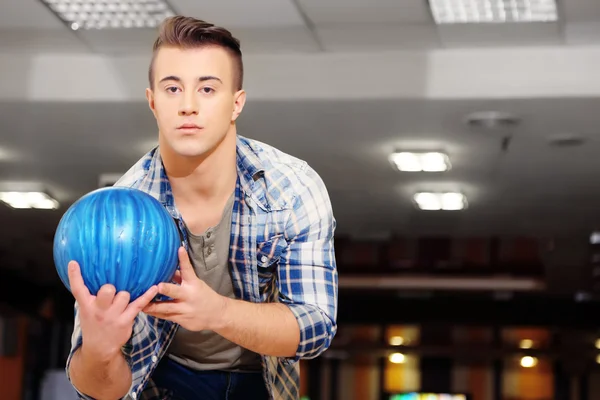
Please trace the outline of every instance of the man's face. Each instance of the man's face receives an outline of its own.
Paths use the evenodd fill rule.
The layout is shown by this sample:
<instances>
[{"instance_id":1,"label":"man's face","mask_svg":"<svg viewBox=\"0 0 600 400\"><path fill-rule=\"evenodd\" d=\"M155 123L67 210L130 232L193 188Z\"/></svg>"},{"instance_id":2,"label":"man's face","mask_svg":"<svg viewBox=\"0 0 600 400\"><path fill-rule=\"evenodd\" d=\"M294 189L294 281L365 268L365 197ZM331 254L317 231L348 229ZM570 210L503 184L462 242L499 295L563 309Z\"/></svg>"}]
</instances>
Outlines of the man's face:
<instances>
[{"instance_id":1,"label":"man's face","mask_svg":"<svg viewBox=\"0 0 600 400\"><path fill-rule=\"evenodd\" d=\"M168 147L177 154L187 157L208 156L232 130L233 123L241 112L245 99L244 91L236 91L234 79L235 75L233 59L227 51L219 47L211 46L189 49L166 47L159 50L154 61L154 89L147 89L147 97L158 124L160 145Z\"/></svg>"}]
</instances>

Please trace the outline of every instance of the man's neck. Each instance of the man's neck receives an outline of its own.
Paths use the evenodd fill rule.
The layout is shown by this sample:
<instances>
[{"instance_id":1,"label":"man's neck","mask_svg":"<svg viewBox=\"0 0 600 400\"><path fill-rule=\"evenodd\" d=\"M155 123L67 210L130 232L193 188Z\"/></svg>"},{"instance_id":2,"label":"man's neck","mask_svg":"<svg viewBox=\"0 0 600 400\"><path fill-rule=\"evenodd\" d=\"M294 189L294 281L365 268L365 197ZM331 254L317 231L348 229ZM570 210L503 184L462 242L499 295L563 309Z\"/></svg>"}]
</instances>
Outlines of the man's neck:
<instances>
[{"instance_id":1,"label":"man's neck","mask_svg":"<svg viewBox=\"0 0 600 400\"><path fill-rule=\"evenodd\" d=\"M211 154L203 158L182 157L166 149L161 150L161 157L176 201L183 203L195 203L200 202L205 204L218 203L229 197L235 188L237 177L236 150L236 134L233 129Z\"/></svg>"}]
</instances>

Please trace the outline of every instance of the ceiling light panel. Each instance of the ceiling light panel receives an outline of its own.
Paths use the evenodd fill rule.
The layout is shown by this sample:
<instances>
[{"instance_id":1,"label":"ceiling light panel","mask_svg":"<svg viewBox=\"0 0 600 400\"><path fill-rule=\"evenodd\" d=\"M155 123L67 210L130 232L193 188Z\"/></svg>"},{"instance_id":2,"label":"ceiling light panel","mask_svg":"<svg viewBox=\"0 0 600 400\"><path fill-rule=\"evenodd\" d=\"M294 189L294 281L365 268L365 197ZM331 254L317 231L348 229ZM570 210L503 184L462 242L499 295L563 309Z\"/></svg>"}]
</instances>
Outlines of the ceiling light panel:
<instances>
[{"instance_id":1,"label":"ceiling light panel","mask_svg":"<svg viewBox=\"0 0 600 400\"><path fill-rule=\"evenodd\" d=\"M390 155L390 160L396 167L399 171L406 172L442 172L447 171L451 168L449 158L446 154L439 152L398 152Z\"/></svg>"},{"instance_id":2,"label":"ceiling light panel","mask_svg":"<svg viewBox=\"0 0 600 400\"><path fill-rule=\"evenodd\" d=\"M157 26L167 17L175 15L174 11L165 0L42 0L54 13L74 30L81 29L108 29L131 28L153 28Z\"/></svg>"},{"instance_id":3,"label":"ceiling light panel","mask_svg":"<svg viewBox=\"0 0 600 400\"><path fill-rule=\"evenodd\" d=\"M476 23L533 22L541 22L556 21L558 18L556 0L429 0L430 6L434 20L439 24Z\"/></svg>"},{"instance_id":4,"label":"ceiling light panel","mask_svg":"<svg viewBox=\"0 0 600 400\"><path fill-rule=\"evenodd\" d=\"M13 192L0 192L0 201L5 203L12 208L21 209L57 209L60 203L45 193L41 192L19 192L15 191Z\"/></svg>"},{"instance_id":5,"label":"ceiling light panel","mask_svg":"<svg viewBox=\"0 0 600 400\"><path fill-rule=\"evenodd\" d=\"M414 195L414 201L419 209L429 211L455 211L462 210L467 208L467 199L463 194L454 192L439 193L425 192L421 192Z\"/></svg>"}]
</instances>

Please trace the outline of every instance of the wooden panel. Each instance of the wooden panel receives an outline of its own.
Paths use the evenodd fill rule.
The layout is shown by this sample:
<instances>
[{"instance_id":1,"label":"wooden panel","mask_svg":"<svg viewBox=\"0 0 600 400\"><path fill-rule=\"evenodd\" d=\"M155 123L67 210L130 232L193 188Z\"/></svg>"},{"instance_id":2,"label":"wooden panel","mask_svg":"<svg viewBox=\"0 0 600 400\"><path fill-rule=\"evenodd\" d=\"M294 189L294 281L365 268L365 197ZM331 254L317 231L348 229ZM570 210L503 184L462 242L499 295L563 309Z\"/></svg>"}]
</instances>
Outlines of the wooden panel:
<instances>
[{"instance_id":1,"label":"wooden panel","mask_svg":"<svg viewBox=\"0 0 600 400\"><path fill-rule=\"evenodd\" d=\"M393 270L409 270L414 268L416 264L416 258L417 240L409 238L395 238L390 240L387 246L386 256L388 266Z\"/></svg>"},{"instance_id":2,"label":"wooden panel","mask_svg":"<svg viewBox=\"0 0 600 400\"><path fill-rule=\"evenodd\" d=\"M540 328L534 328L521 327L517 328L506 328L502 329L502 340L504 344L514 347L519 347L519 346L523 340L531 340L531 348L547 348L551 343L552 337L551 333L548 329Z\"/></svg>"},{"instance_id":3,"label":"wooden panel","mask_svg":"<svg viewBox=\"0 0 600 400\"><path fill-rule=\"evenodd\" d=\"M25 318L18 318L16 321L17 327L16 348L11 356L0 356L0 388L2 400L21 400L22 396L23 373L24 365L24 358L26 342L26 332L27 326Z\"/></svg>"},{"instance_id":4,"label":"wooden panel","mask_svg":"<svg viewBox=\"0 0 600 400\"><path fill-rule=\"evenodd\" d=\"M301 360L299 361L300 371L300 383L299 394L301 398L305 396L308 396L308 370L309 366L307 360Z\"/></svg>"},{"instance_id":5,"label":"wooden panel","mask_svg":"<svg viewBox=\"0 0 600 400\"><path fill-rule=\"evenodd\" d=\"M532 273L543 272L543 264L540 251L540 246L536 239L524 237L519 237L515 238L504 238L500 240L499 257L499 263L504 269L508 269L512 274L528 274Z\"/></svg>"},{"instance_id":6,"label":"wooden panel","mask_svg":"<svg viewBox=\"0 0 600 400\"><path fill-rule=\"evenodd\" d=\"M419 239L418 250L418 266L427 269L440 269L447 268L450 264L451 257L452 239L449 237L425 237Z\"/></svg>"},{"instance_id":7,"label":"wooden panel","mask_svg":"<svg viewBox=\"0 0 600 400\"><path fill-rule=\"evenodd\" d=\"M550 361L545 359L539 359L536 366L531 368L525 368L520 366L520 358L516 357L505 362L502 387L504 400L545 400L554 398L554 380L552 368Z\"/></svg>"},{"instance_id":8,"label":"wooden panel","mask_svg":"<svg viewBox=\"0 0 600 400\"><path fill-rule=\"evenodd\" d=\"M353 393L355 400L363 400L376 399L379 391L379 375L377 366L375 361L372 360L372 357L365 357L364 362L359 362L353 365L354 370L353 381L352 385L354 390ZM339 382L342 384L350 385L350 382Z\"/></svg>"},{"instance_id":9,"label":"wooden panel","mask_svg":"<svg viewBox=\"0 0 600 400\"><path fill-rule=\"evenodd\" d=\"M403 364L395 364L386 359L384 374L384 389L387 393L417 391L421 389L421 377L419 359L416 357L411 355L407 355Z\"/></svg>"},{"instance_id":10,"label":"wooden panel","mask_svg":"<svg viewBox=\"0 0 600 400\"><path fill-rule=\"evenodd\" d=\"M469 269L481 269L479 270L489 269L491 265L490 260L490 244L487 238L474 237L472 238L458 238L453 241L452 250L452 263L461 267Z\"/></svg>"},{"instance_id":11,"label":"wooden panel","mask_svg":"<svg viewBox=\"0 0 600 400\"><path fill-rule=\"evenodd\" d=\"M387 358L385 362L384 373L384 391L389 393L407 391L419 390L421 386L420 360L417 356L409 355L405 355L404 363L400 364L393 363ZM385 336L387 344L393 344L392 339L402 338L402 345L407 346L412 346L420 344L420 327L407 325L391 325L386 327Z\"/></svg>"}]
</instances>

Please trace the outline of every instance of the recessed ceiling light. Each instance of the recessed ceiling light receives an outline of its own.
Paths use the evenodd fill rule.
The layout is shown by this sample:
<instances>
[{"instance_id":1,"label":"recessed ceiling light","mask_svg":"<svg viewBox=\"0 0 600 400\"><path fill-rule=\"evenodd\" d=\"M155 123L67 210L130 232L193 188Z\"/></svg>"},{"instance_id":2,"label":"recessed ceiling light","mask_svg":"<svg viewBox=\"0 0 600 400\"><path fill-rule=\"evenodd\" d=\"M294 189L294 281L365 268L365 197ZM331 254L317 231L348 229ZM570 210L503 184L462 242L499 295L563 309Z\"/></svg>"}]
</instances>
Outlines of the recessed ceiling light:
<instances>
[{"instance_id":1,"label":"recessed ceiling light","mask_svg":"<svg viewBox=\"0 0 600 400\"><path fill-rule=\"evenodd\" d=\"M539 22L556 21L558 18L556 0L429 0L430 6L435 22L439 24L476 23L495 23L518 22Z\"/></svg>"},{"instance_id":2,"label":"recessed ceiling light","mask_svg":"<svg viewBox=\"0 0 600 400\"><path fill-rule=\"evenodd\" d=\"M100 1L92 0L43 0L41 1L73 30L84 29L105 29L128 28L152 28L157 26L167 17L175 15L174 9L164 0L109 0Z\"/></svg>"},{"instance_id":3,"label":"recessed ceiling light","mask_svg":"<svg viewBox=\"0 0 600 400\"><path fill-rule=\"evenodd\" d=\"M403 364L405 361L405 355L401 353L393 353L389 355L389 360L391 363L398 364Z\"/></svg>"},{"instance_id":4,"label":"recessed ceiling light","mask_svg":"<svg viewBox=\"0 0 600 400\"><path fill-rule=\"evenodd\" d=\"M521 358L521 362L520 363L522 367L527 368L531 368L536 366L538 362L538 360L536 357L526 356Z\"/></svg>"},{"instance_id":5,"label":"recessed ceiling light","mask_svg":"<svg viewBox=\"0 0 600 400\"><path fill-rule=\"evenodd\" d=\"M455 192L436 193L432 192L419 192L414 195L414 199L415 203L419 209L429 211L456 211L466 209L468 204L466 198L463 194Z\"/></svg>"},{"instance_id":6,"label":"recessed ceiling light","mask_svg":"<svg viewBox=\"0 0 600 400\"><path fill-rule=\"evenodd\" d=\"M47 194L42 192L23 192L14 191L10 192L0 192L0 200L12 208L21 209L57 209L59 205L58 201L54 199Z\"/></svg>"},{"instance_id":7,"label":"recessed ceiling light","mask_svg":"<svg viewBox=\"0 0 600 400\"><path fill-rule=\"evenodd\" d=\"M399 171L406 172L443 172L449 170L451 166L448 156L446 154L439 152L397 152L390 155L390 160L396 167Z\"/></svg>"}]
</instances>

